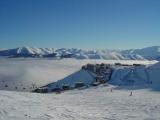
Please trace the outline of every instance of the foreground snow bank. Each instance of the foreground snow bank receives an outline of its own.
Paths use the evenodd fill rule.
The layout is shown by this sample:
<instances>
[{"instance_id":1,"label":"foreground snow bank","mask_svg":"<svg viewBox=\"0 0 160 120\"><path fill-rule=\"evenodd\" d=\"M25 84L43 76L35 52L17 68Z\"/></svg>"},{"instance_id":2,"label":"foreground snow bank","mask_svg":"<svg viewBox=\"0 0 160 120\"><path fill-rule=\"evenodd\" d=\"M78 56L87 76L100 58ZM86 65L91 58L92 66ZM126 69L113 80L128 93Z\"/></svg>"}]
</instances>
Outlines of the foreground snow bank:
<instances>
[{"instance_id":1,"label":"foreground snow bank","mask_svg":"<svg viewBox=\"0 0 160 120\"><path fill-rule=\"evenodd\" d=\"M112 93L111 90L111 86L100 86L98 87L94 87L87 89L83 90L79 90L69 91L62 94L42 94L30 93L14 92L0 91L0 120L159 120L160 118L160 94L157 92L149 91L148 89L140 90L136 90L132 91L134 96L129 96L131 90L117 90L112 88Z\"/></svg>"}]
</instances>

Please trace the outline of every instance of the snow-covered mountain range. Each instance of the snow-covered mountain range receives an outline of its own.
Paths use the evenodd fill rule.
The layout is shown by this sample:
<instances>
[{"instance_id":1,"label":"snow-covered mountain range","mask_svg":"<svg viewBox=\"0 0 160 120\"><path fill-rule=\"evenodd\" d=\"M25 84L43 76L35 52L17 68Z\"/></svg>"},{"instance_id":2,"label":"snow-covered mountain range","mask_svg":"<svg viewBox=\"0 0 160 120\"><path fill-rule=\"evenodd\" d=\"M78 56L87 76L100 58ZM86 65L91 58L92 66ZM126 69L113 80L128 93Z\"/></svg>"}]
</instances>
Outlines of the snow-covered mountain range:
<instances>
[{"instance_id":1,"label":"snow-covered mountain range","mask_svg":"<svg viewBox=\"0 0 160 120\"><path fill-rule=\"evenodd\" d=\"M46 48L28 47L22 47L11 49L1 49L0 52L0 56L11 57L42 57L40 58L46 57L50 57L67 58L86 59L97 59L116 60L146 60L144 59L151 60L160 60L160 46L152 46L154 47L149 47L141 49L121 50L123 51L117 50L107 50L109 49L101 50L86 50L75 48L68 49L66 48L57 49L51 48Z\"/></svg>"}]
</instances>

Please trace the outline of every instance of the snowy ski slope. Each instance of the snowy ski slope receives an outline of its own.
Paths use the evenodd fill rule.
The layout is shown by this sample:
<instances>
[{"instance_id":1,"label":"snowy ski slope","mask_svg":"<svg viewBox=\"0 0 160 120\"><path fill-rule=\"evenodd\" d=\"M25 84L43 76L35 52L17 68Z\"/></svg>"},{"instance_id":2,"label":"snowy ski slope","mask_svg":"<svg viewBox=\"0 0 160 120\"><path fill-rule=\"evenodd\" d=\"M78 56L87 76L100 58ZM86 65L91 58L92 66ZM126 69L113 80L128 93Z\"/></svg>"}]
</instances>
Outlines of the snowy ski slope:
<instances>
[{"instance_id":1,"label":"snowy ski slope","mask_svg":"<svg viewBox=\"0 0 160 120\"><path fill-rule=\"evenodd\" d=\"M0 120L160 120L160 96L159 92L150 91L149 89L132 90L133 96L129 96L131 91L131 90L120 90L114 89L110 86L98 86L100 87L95 87L83 90L76 90L70 91L60 94L40 94L32 93L14 92L0 91ZM113 89L111 93L111 88Z\"/></svg>"}]
</instances>

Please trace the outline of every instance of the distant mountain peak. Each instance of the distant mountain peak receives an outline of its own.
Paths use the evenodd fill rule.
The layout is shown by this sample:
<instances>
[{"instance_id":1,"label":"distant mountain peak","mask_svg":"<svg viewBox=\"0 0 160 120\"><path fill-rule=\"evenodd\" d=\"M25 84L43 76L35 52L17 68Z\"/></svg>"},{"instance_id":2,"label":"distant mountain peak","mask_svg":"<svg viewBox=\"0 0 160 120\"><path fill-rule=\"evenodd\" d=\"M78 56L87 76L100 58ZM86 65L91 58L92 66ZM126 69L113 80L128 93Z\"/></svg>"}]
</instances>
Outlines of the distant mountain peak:
<instances>
[{"instance_id":1,"label":"distant mountain peak","mask_svg":"<svg viewBox=\"0 0 160 120\"><path fill-rule=\"evenodd\" d=\"M63 58L63 57L67 58L86 59L98 59L123 60L146 60L144 59L153 60L160 60L160 46L154 46L141 49L133 49L120 51L118 50L110 50L106 49L102 50L94 50L96 49L90 50L86 50L75 48L70 48L72 49L66 48L55 49L53 48L41 48L33 47L24 46L20 47L12 49L5 49L0 50L0 56L13 57L48 57L46 56L53 57L59 57Z\"/></svg>"}]
</instances>

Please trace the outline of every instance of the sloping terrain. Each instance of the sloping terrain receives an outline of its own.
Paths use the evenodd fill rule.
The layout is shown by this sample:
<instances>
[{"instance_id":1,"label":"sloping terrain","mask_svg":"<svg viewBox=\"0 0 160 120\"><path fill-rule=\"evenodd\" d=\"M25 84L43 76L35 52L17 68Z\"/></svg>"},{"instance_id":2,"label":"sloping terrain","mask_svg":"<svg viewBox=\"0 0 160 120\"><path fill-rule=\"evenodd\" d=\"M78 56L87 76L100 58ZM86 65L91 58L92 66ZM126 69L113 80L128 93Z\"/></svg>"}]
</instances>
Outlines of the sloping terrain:
<instances>
[{"instance_id":1,"label":"sloping terrain","mask_svg":"<svg viewBox=\"0 0 160 120\"><path fill-rule=\"evenodd\" d=\"M160 91L160 74L160 63L158 63L144 67L132 68L123 69L125 68L119 68L115 69L114 73L113 73L111 81L109 81L109 84L115 85L119 88L125 89L129 89L128 88L129 85L130 89L141 89L148 88L154 91Z\"/></svg>"},{"instance_id":2,"label":"sloping terrain","mask_svg":"<svg viewBox=\"0 0 160 120\"><path fill-rule=\"evenodd\" d=\"M159 92L154 92L147 89L141 90L134 90L132 96L130 96L130 90L116 90L111 87L103 86L98 86L100 87L95 87L83 90L79 90L69 91L62 94L40 94L32 93L12 92L0 91L0 120L159 120L160 118L160 96ZM111 88L114 90L111 92Z\"/></svg>"},{"instance_id":3,"label":"sloping terrain","mask_svg":"<svg viewBox=\"0 0 160 120\"><path fill-rule=\"evenodd\" d=\"M148 67L147 71L148 70L150 78L151 81L152 79L152 89L156 91L160 91L160 62L158 63L153 65L149 67Z\"/></svg>"},{"instance_id":4,"label":"sloping terrain","mask_svg":"<svg viewBox=\"0 0 160 120\"><path fill-rule=\"evenodd\" d=\"M154 47L149 47L141 49L126 50L122 51L122 54L131 55L137 55L141 56L146 59L150 60L157 59L158 60L160 56L160 46L152 46Z\"/></svg>"},{"instance_id":5,"label":"sloping terrain","mask_svg":"<svg viewBox=\"0 0 160 120\"><path fill-rule=\"evenodd\" d=\"M121 68L115 69L114 73L113 73L111 81L109 83L116 85L138 85L149 84L150 80L150 76L148 72L146 67L139 67L135 68Z\"/></svg>"},{"instance_id":6,"label":"sloping terrain","mask_svg":"<svg viewBox=\"0 0 160 120\"><path fill-rule=\"evenodd\" d=\"M142 63L147 65L147 67L138 68L134 69L125 69L120 67L115 72L113 76L112 83L107 85L102 85L81 90L77 89L68 91L61 94L49 93L51 94L41 94L25 92L8 91L4 91L11 87L10 86L0 91L0 120L66 120L130 120L160 120L160 96L159 92L160 84L159 77L160 79L160 62L153 65L150 65L156 62L154 61L118 61L125 64ZM68 81L72 84L73 81L83 79L85 78L86 82L90 82L91 78L87 72L83 71L78 71L82 65L84 65L87 63L113 63L117 62L117 61L113 61L93 60L95 61L69 59L57 60L36 60L30 59L26 60L8 60L4 59L6 60L1 60L0 65L1 66L0 71L1 76L0 81L2 82L6 79L8 80L4 81L11 85L12 81L18 85L21 81L25 86L28 82L30 85L33 81L38 84L44 84L51 81L56 81L60 79L59 83L61 84L61 81L68 83ZM140 85L144 89L137 89L135 85ZM148 84L148 80L153 82L152 84ZM117 89L119 84L122 89ZM26 74L26 68L30 72ZM20 71L24 71L23 75ZM122 83L126 83L121 86ZM49 76L52 78L47 78ZM23 67L25 70L22 70ZM133 84L133 80L135 83Z\"/></svg>"},{"instance_id":7,"label":"sloping terrain","mask_svg":"<svg viewBox=\"0 0 160 120\"><path fill-rule=\"evenodd\" d=\"M117 62L124 63L132 64L135 63L148 64L152 64L156 62L157 61L130 61L104 60L84 60L68 59L54 60L34 59L21 59L17 58L15 59L0 59L0 89L2 90L6 90L25 91L31 91L35 89L36 87L40 87L46 85L50 83L56 82L60 80L68 80L69 76L80 70L82 66L87 64L90 63L96 64L97 63L106 63L113 64ZM86 79L85 76L88 76L87 78L90 78L88 73L83 72L79 72L84 74L83 75L77 74L76 73L75 77L70 78L76 81L81 81Z\"/></svg>"},{"instance_id":8,"label":"sloping terrain","mask_svg":"<svg viewBox=\"0 0 160 120\"><path fill-rule=\"evenodd\" d=\"M80 70L76 72L68 76L67 76L64 78L55 82L53 82L48 85L48 89L58 88L62 88L65 84L66 85L70 87L74 87L75 85L75 83L83 83L85 85L90 85L94 80L94 76L95 76L94 74L89 72L90 71Z\"/></svg>"}]
</instances>

